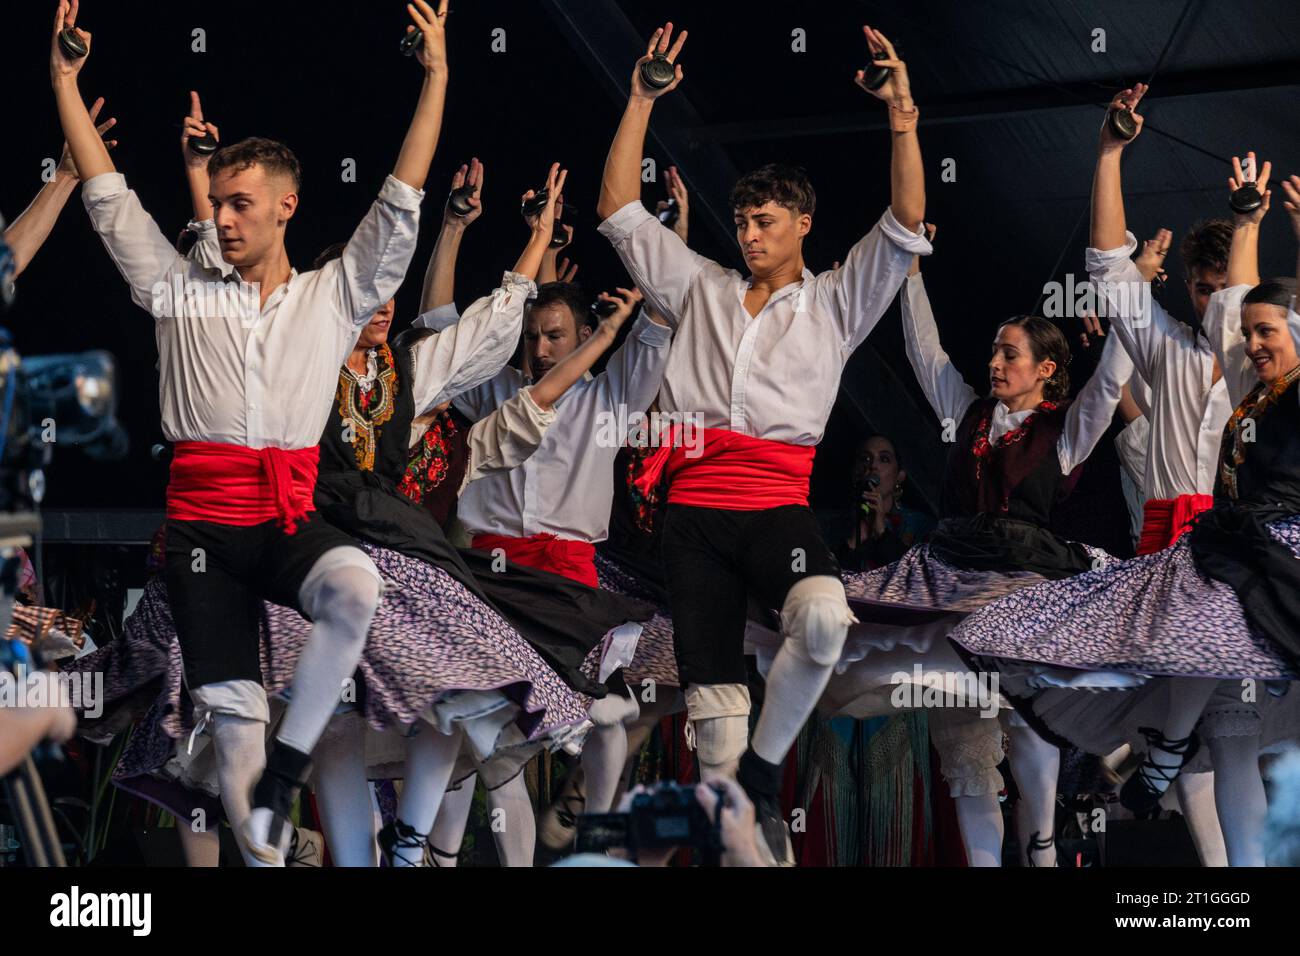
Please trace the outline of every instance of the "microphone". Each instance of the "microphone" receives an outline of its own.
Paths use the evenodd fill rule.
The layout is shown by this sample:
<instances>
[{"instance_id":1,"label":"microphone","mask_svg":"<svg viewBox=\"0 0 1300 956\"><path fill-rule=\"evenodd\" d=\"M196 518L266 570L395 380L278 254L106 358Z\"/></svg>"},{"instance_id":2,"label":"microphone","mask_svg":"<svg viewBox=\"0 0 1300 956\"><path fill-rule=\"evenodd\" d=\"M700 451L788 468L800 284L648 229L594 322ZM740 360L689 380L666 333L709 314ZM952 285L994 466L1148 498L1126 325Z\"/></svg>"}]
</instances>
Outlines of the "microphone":
<instances>
[{"instance_id":1,"label":"microphone","mask_svg":"<svg viewBox=\"0 0 1300 956\"><path fill-rule=\"evenodd\" d=\"M880 476L875 473L868 475L864 483L865 490L870 490L874 491L880 485ZM870 515L872 510L871 505L865 502L861 502L860 507L865 515Z\"/></svg>"}]
</instances>

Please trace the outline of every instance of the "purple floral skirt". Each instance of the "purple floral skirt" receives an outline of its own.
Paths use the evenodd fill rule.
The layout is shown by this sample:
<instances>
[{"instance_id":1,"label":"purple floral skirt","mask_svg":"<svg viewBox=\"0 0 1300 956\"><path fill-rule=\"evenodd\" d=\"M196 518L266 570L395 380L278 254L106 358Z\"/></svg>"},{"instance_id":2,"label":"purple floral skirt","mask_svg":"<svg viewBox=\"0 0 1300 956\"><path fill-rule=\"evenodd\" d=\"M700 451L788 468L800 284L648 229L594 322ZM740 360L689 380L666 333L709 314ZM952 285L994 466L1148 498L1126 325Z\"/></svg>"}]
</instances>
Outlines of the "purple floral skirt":
<instances>
[{"instance_id":1,"label":"purple floral skirt","mask_svg":"<svg viewBox=\"0 0 1300 956\"><path fill-rule=\"evenodd\" d=\"M442 569L389 550L362 543L386 581L392 581L373 620L358 669L364 682L364 718L373 731L401 730L458 698L475 701L471 710L481 711L485 693L501 694L514 708L512 743L536 742L583 722L590 700L572 690L503 618ZM189 697L183 692L181 655L162 577L153 578L117 640L67 666L68 671L104 672L104 697L110 713L116 703L138 698L142 689L158 680L157 698L137 726L114 773L115 780L155 772L173 759L177 746L193 731L195 720ZM266 603L261 632L262 679L269 697L288 691L311 624L294 610Z\"/></svg>"},{"instance_id":2,"label":"purple floral skirt","mask_svg":"<svg viewBox=\"0 0 1300 956\"><path fill-rule=\"evenodd\" d=\"M625 679L633 690L644 682L651 681L657 685L679 687L673 640L672 620L666 608L659 606L651 619L642 623L641 632L632 661L625 669ZM642 584L636 576L616 561L597 550L594 561L600 586L606 590L654 603L658 602L656 595Z\"/></svg>"},{"instance_id":3,"label":"purple floral skirt","mask_svg":"<svg viewBox=\"0 0 1300 956\"><path fill-rule=\"evenodd\" d=\"M1136 736L1138 726L1160 727L1169 705L1169 682L1152 678L1204 678L1222 681L1203 718L1230 736L1246 732L1250 713L1265 746L1300 736L1300 689L1290 683L1300 679L1267 637L1250 626L1234 589L1200 572L1185 536L1167 550L1115 563L1063 580L1043 583L1015 592L969 615L950 635L974 667L998 671L1003 689L1022 703L1047 731L1093 753L1105 753ZM1300 515L1269 524L1268 532L1300 558Z\"/></svg>"}]
</instances>

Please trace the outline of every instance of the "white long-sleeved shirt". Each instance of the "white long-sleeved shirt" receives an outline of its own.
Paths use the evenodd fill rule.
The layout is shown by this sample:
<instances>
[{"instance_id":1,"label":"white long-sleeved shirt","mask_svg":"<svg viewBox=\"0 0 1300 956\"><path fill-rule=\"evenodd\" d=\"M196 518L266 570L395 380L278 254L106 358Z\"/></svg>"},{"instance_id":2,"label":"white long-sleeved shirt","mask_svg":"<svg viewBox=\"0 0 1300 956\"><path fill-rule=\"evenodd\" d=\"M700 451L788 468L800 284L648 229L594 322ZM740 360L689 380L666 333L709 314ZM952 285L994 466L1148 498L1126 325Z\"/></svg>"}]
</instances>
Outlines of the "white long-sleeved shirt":
<instances>
[{"instance_id":1,"label":"white long-sleeved shirt","mask_svg":"<svg viewBox=\"0 0 1300 956\"><path fill-rule=\"evenodd\" d=\"M458 518L471 535L486 534L525 537L540 533L593 544L606 539L613 500L613 461L628 435L629 415L644 412L660 390L672 335L670 328L655 324L643 313L634 323L624 343L612 354L602 374L574 383L555 404L555 418L534 454L514 469L487 475L465 487L458 505ZM520 371L508 367L490 381L453 399L454 406L472 420L479 421L516 394L526 384ZM455 315L444 306L418 319L422 326L438 328Z\"/></svg>"},{"instance_id":2,"label":"white long-sleeved shirt","mask_svg":"<svg viewBox=\"0 0 1300 956\"><path fill-rule=\"evenodd\" d=\"M1131 257L1138 246L1133 233L1126 233L1126 246L1110 250L1086 249L1086 265L1092 279L1106 294L1111 327L1131 357L1138 373L1150 388L1148 419L1150 427L1143 490L1146 499L1171 499L1186 494L1212 494L1222 432L1233 406L1225 380L1213 381L1214 351L1209 340L1170 316L1152 297L1122 293L1146 284Z\"/></svg>"},{"instance_id":3,"label":"white long-sleeved shirt","mask_svg":"<svg viewBox=\"0 0 1300 956\"><path fill-rule=\"evenodd\" d=\"M941 422L959 423L978 396L976 390L966 383L941 345L936 323L920 273L908 278L904 292L902 313L906 351L926 398ZM1067 410L1063 430L1057 442L1057 452L1062 474L1068 474L1088 457L1110 425L1124 385L1132 375L1132 365L1124 351L1111 337L1107 337L1097 368ZM995 442L1005 433L1022 425L1035 409L1010 412L1003 402L995 404L990 426L989 442Z\"/></svg>"},{"instance_id":4,"label":"white long-sleeved shirt","mask_svg":"<svg viewBox=\"0 0 1300 956\"><path fill-rule=\"evenodd\" d=\"M748 279L692 251L638 201L624 206L599 225L599 231L609 239L651 307L675 329L675 342L667 363L658 407L668 415L699 414L701 427L727 429L760 438L801 445L815 445L821 439L847 360L878 322L904 280L913 255L931 252L924 235L907 232L887 209L877 225L851 248L841 268L816 275L805 268L802 278L774 292L757 316L750 316L743 305Z\"/></svg>"},{"instance_id":5,"label":"white long-sleeved shirt","mask_svg":"<svg viewBox=\"0 0 1300 956\"><path fill-rule=\"evenodd\" d=\"M133 301L155 315L159 355L161 423L167 439L230 443L250 447L305 448L317 443L330 414L340 367L372 313L396 293L417 245L419 205L424 193L389 176L340 257L319 270L292 274L261 305L255 296L242 309L224 294L238 288L238 273L221 263L215 227L200 228L199 243L205 245L186 258L177 253L118 173L104 173L83 183L82 197L94 227L130 287ZM175 302L171 294L179 282L184 293ZM185 283L212 283L185 290Z\"/></svg>"}]
</instances>

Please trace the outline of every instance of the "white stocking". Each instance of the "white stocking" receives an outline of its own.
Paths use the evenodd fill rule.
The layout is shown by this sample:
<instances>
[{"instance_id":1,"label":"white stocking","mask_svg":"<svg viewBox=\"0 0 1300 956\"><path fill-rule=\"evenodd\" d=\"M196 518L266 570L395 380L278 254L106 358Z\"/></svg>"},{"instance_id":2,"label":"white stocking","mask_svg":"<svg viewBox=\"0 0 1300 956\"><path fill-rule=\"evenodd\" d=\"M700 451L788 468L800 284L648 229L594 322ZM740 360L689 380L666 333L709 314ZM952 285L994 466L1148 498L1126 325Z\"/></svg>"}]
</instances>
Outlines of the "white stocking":
<instances>
[{"instance_id":1,"label":"white stocking","mask_svg":"<svg viewBox=\"0 0 1300 956\"><path fill-rule=\"evenodd\" d=\"M334 865L338 867L374 867L378 865L371 791L367 780L364 756L364 720L355 714L347 714L332 721L313 753L318 801L326 840Z\"/></svg>"},{"instance_id":2,"label":"white stocking","mask_svg":"<svg viewBox=\"0 0 1300 956\"><path fill-rule=\"evenodd\" d=\"M1223 833L1220 826L1215 799L1215 774L1210 772L1180 774L1174 785L1182 814L1186 821L1202 866L1207 867L1224 867L1228 865Z\"/></svg>"},{"instance_id":3,"label":"white stocking","mask_svg":"<svg viewBox=\"0 0 1300 956\"><path fill-rule=\"evenodd\" d=\"M622 722L616 722L611 725L593 727L589 732L583 746L581 759L586 785L585 813L604 813L609 812L625 766L628 750L627 734Z\"/></svg>"},{"instance_id":4,"label":"white stocking","mask_svg":"<svg viewBox=\"0 0 1300 956\"><path fill-rule=\"evenodd\" d=\"M964 849L970 867L1000 867L1004 829L1002 813L997 793L955 797L954 802Z\"/></svg>"},{"instance_id":5,"label":"white stocking","mask_svg":"<svg viewBox=\"0 0 1300 956\"><path fill-rule=\"evenodd\" d=\"M441 803L452 774L464 734L458 725L451 734L443 734L428 725L422 725L419 732L409 740L406 758L405 780L397 811L397 818L414 829L417 834L427 835L432 831ZM397 858L395 865L405 865Z\"/></svg>"},{"instance_id":6,"label":"white stocking","mask_svg":"<svg viewBox=\"0 0 1300 956\"><path fill-rule=\"evenodd\" d=\"M1256 736L1213 737L1208 741L1215 772L1214 793L1229 866L1265 866L1264 835L1267 812L1266 793L1259 768L1260 737Z\"/></svg>"},{"instance_id":7,"label":"white stocking","mask_svg":"<svg viewBox=\"0 0 1300 956\"><path fill-rule=\"evenodd\" d=\"M266 765L266 722L224 713L213 713L211 727L221 801L242 855L248 865L261 865L248 852L243 839L243 826L251 811L252 790Z\"/></svg>"},{"instance_id":8,"label":"white stocking","mask_svg":"<svg viewBox=\"0 0 1300 956\"><path fill-rule=\"evenodd\" d=\"M471 774L458 789L446 791L429 839L430 844L437 850L452 856L434 855L439 867L456 867L472 807L478 775Z\"/></svg>"},{"instance_id":9,"label":"white stocking","mask_svg":"<svg viewBox=\"0 0 1300 956\"><path fill-rule=\"evenodd\" d=\"M524 772L520 772L509 781L487 793L490 821L499 860L503 867L532 867L536 841L536 821L534 808L524 777Z\"/></svg>"},{"instance_id":10,"label":"white stocking","mask_svg":"<svg viewBox=\"0 0 1300 956\"><path fill-rule=\"evenodd\" d=\"M1012 719L1007 728L1009 741L1008 759L1020 796L1016 816L1017 834L1021 847L1021 864L1025 866L1030 859L1035 866L1053 867L1056 863L1056 844L1029 853L1032 840L1055 840L1056 790L1059 772L1060 749L1047 742L1030 727Z\"/></svg>"}]
</instances>

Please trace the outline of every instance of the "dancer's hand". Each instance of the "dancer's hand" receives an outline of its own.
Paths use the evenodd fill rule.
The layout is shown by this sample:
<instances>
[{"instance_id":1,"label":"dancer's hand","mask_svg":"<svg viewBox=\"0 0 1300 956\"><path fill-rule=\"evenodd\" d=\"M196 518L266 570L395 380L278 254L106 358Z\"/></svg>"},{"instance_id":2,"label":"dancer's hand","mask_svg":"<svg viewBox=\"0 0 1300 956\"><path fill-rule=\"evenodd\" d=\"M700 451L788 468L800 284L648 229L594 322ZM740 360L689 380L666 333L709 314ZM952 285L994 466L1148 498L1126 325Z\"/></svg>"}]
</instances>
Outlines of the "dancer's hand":
<instances>
[{"instance_id":1,"label":"dancer's hand","mask_svg":"<svg viewBox=\"0 0 1300 956\"><path fill-rule=\"evenodd\" d=\"M1103 117L1099 147L1102 152L1119 151L1141 135L1144 119L1136 111L1136 107L1149 88L1146 84L1138 83L1133 87L1122 91L1113 99L1107 112ZM1132 116L1137 128L1137 132L1132 140L1125 140L1119 137L1109 128L1109 111L1122 109L1132 110Z\"/></svg>"},{"instance_id":2,"label":"dancer's hand","mask_svg":"<svg viewBox=\"0 0 1300 956\"><path fill-rule=\"evenodd\" d=\"M536 216L524 218L535 235L545 233L548 242L554 230L556 205L559 201L564 184L567 178L567 170L561 168L558 162L551 165L545 186L548 195L545 205ZM521 198L521 204L533 198L537 193L530 189Z\"/></svg>"},{"instance_id":3,"label":"dancer's hand","mask_svg":"<svg viewBox=\"0 0 1300 956\"><path fill-rule=\"evenodd\" d=\"M1172 232L1166 228L1160 228L1152 239L1146 240L1134 262L1143 280L1150 282L1157 279L1162 283L1168 278L1165 269L1166 256L1172 241Z\"/></svg>"},{"instance_id":4,"label":"dancer's hand","mask_svg":"<svg viewBox=\"0 0 1300 956\"><path fill-rule=\"evenodd\" d=\"M463 216L457 215L444 206L444 225L452 228L463 229L475 221L482 213L481 191L485 178L485 167L477 157L473 157L468 165L462 164L452 177L451 187L453 191L467 185L473 188L473 193L467 200L472 209Z\"/></svg>"},{"instance_id":5,"label":"dancer's hand","mask_svg":"<svg viewBox=\"0 0 1300 956\"><path fill-rule=\"evenodd\" d=\"M571 283L574 281L579 268L578 264L571 262L566 258L559 260L558 264L556 281L567 283ZM565 227L569 229L570 239L572 232L572 227Z\"/></svg>"},{"instance_id":6,"label":"dancer's hand","mask_svg":"<svg viewBox=\"0 0 1300 956\"><path fill-rule=\"evenodd\" d=\"M1086 349L1091 347L1093 336L1100 338L1105 337L1106 333L1105 326L1094 311L1087 311L1081 320L1085 329L1080 335L1081 346Z\"/></svg>"},{"instance_id":7,"label":"dancer's hand","mask_svg":"<svg viewBox=\"0 0 1300 956\"><path fill-rule=\"evenodd\" d=\"M56 169L56 176L67 177L77 180L81 179L66 142L64 142L60 161ZM92 122L96 120L104 104L104 98L100 97L95 100L89 112ZM97 131L101 136L118 121L114 118L110 118L96 127ZM105 147L111 150L119 143L117 139L105 140Z\"/></svg>"},{"instance_id":8,"label":"dancer's hand","mask_svg":"<svg viewBox=\"0 0 1300 956\"><path fill-rule=\"evenodd\" d=\"M52 37L50 65L52 81L76 77L88 59L92 34L75 26L80 0L60 0L56 13ZM70 58L63 52L58 39L59 35L65 28L74 30L85 44L88 52L86 56Z\"/></svg>"},{"instance_id":9,"label":"dancer's hand","mask_svg":"<svg viewBox=\"0 0 1300 956\"><path fill-rule=\"evenodd\" d=\"M1261 206L1249 213L1233 213L1234 222L1238 225L1251 224L1259 224L1269 209L1271 192L1267 188L1271 172L1271 162L1265 161L1254 183L1263 200ZM1246 177L1240 159L1234 155L1232 161L1233 175L1228 178L1229 193L1239 188L1249 181ZM1255 152L1249 151L1246 156L1248 165L1255 164Z\"/></svg>"},{"instance_id":10,"label":"dancer's hand","mask_svg":"<svg viewBox=\"0 0 1300 956\"><path fill-rule=\"evenodd\" d=\"M630 288L616 287L614 294L601 292L597 298L602 302L610 301L618 303L618 308L609 316L602 318L595 334L607 336L611 344L616 336L619 329L642 301L643 297L642 293L636 287Z\"/></svg>"},{"instance_id":11,"label":"dancer's hand","mask_svg":"<svg viewBox=\"0 0 1300 956\"><path fill-rule=\"evenodd\" d=\"M665 179L669 197L677 203L678 216L672 227L673 231L677 233L683 242L687 241L689 222L689 193L676 167L671 165L665 172ZM657 216L670 206L668 200L661 200L657 203L655 211Z\"/></svg>"},{"instance_id":12,"label":"dancer's hand","mask_svg":"<svg viewBox=\"0 0 1300 956\"><path fill-rule=\"evenodd\" d=\"M1300 175L1293 175L1280 181L1285 197L1283 204L1288 213L1296 238L1300 241Z\"/></svg>"},{"instance_id":13,"label":"dancer's hand","mask_svg":"<svg viewBox=\"0 0 1300 956\"><path fill-rule=\"evenodd\" d=\"M423 35L423 41L417 49L416 56L428 74L440 73L445 74L447 70L446 39L445 25L448 14L448 0L440 0L436 11L424 0L415 0L407 5L407 10L414 24L408 31L419 30Z\"/></svg>"},{"instance_id":14,"label":"dancer's hand","mask_svg":"<svg viewBox=\"0 0 1300 956\"><path fill-rule=\"evenodd\" d=\"M185 166L189 169L206 170L210 156L195 153L187 147L191 138L202 138L209 134L219 141L219 128L214 124L204 121L199 94L195 91L191 91L191 105L189 114L183 120L180 142Z\"/></svg>"},{"instance_id":15,"label":"dancer's hand","mask_svg":"<svg viewBox=\"0 0 1300 956\"><path fill-rule=\"evenodd\" d=\"M673 23L667 22L664 26L656 30L647 43L646 54L637 61L633 70L631 90L632 97L653 100L677 88L684 76L681 65L676 63L682 47L689 33L683 30L669 48L669 44L672 39ZM640 67L643 62L649 61L656 52L665 53L669 62L675 64L675 77L672 83L662 89L650 89L643 84L640 77Z\"/></svg>"},{"instance_id":16,"label":"dancer's hand","mask_svg":"<svg viewBox=\"0 0 1300 956\"><path fill-rule=\"evenodd\" d=\"M891 70L890 78L878 89L872 90L867 87L864 70L858 70L855 76L855 83L865 90L871 95L903 110L911 110L913 105L910 90L910 83L905 63L899 59L893 44L881 33L864 24L863 32L872 55L881 52L888 54L886 58L872 61L874 66L887 67Z\"/></svg>"}]
</instances>

